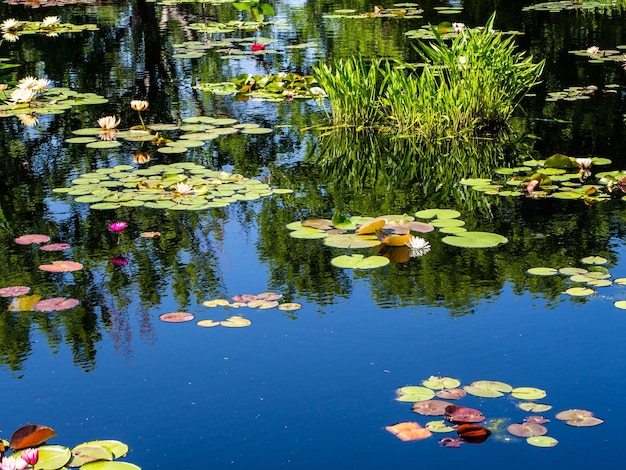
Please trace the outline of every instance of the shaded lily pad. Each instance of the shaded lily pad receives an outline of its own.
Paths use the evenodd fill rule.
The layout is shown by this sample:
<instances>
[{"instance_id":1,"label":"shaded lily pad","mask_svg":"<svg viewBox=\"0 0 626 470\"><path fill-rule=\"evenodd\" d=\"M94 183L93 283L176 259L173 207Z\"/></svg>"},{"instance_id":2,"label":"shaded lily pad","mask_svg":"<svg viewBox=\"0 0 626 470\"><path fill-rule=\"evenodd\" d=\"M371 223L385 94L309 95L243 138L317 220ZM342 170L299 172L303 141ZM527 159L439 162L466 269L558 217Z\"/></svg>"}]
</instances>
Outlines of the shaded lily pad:
<instances>
[{"instance_id":1,"label":"shaded lily pad","mask_svg":"<svg viewBox=\"0 0 626 470\"><path fill-rule=\"evenodd\" d=\"M445 416L447 420L451 422L456 424L465 423L475 423L483 421L485 417L480 410L475 409L461 406L453 405L449 405L445 411Z\"/></svg>"},{"instance_id":2,"label":"shaded lily pad","mask_svg":"<svg viewBox=\"0 0 626 470\"><path fill-rule=\"evenodd\" d=\"M161 321L175 323L186 322L190 321L194 319L194 315L188 312L172 312L168 313L162 314L158 317Z\"/></svg>"},{"instance_id":3,"label":"shaded lily pad","mask_svg":"<svg viewBox=\"0 0 626 470\"><path fill-rule=\"evenodd\" d=\"M352 249L367 248L371 248L376 246L380 243L377 238L366 235L360 235L347 233L345 234L330 234L325 238L323 243L327 246L338 248L348 248Z\"/></svg>"},{"instance_id":4,"label":"shaded lily pad","mask_svg":"<svg viewBox=\"0 0 626 470\"><path fill-rule=\"evenodd\" d=\"M359 254L352 255L342 255L331 259L331 264L337 267L347 269L372 269L382 267L390 263L389 259L385 257L375 255L367 257Z\"/></svg>"},{"instance_id":5,"label":"shaded lily pad","mask_svg":"<svg viewBox=\"0 0 626 470\"><path fill-rule=\"evenodd\" d=\"M65 310L72 308L80 304L79 300L71 298L67 299L63 297L56 297L58 298L53 298L42 300L36 303L33 307L34 310L44 312L49 312Z\"/></svg>"}]
</instances>

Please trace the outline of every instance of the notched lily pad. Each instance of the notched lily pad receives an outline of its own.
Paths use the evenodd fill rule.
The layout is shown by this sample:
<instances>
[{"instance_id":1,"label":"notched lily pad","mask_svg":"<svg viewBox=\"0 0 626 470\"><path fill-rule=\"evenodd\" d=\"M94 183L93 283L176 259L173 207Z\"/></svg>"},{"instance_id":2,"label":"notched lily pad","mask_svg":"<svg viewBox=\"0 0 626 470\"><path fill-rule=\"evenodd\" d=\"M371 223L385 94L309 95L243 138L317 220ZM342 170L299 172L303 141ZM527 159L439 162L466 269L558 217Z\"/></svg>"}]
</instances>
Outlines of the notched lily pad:
<instances>
[{"instance_id":1,"label":"notched lily pad","mask_svg":"<svg viewBox=\"0 0 626 470\"><path fill-rule=\"evenodd\" d=\"M396 400L403 402L414 402L430 400L435 396L435 392L431 389L426 387L418 386L406 386L400 388L396 390Z\"/></svg>"},{"instance_id":2,"label":"notched lily pad","mask_svg":"<svg viewBox=\"0 0 626 470\"><path fill-rule=\"evenodd\" d=\"M578 409L571 409L557 413L556 418L562 421L571 426L580 427L587 427L596 426L605 422L602 419L595 417L591 411Z\"/></svg>"},{"instance_id":3,"label":"notched lily pad","mask_svg":"<svg viewBox=\"0 0 626 470\"><path fill-rule=\"evenodd\" d=\"M539 436L547 434L547 428L540 424L534 423L516 423L508 426L507 431L511 434L518 437L526 437Z\"/></svg>"},{"instance_id":4,"label":"notched lily pad","mask_svg":"<svg viewBox=\"0 0 626 470\"><path fill-rule=\"evenodd\" d=\"M26 294L30 292L30 287L24 286L12 286L10 287L0 288L0 297L14 297Z\"/></svg>"}]
</instances>

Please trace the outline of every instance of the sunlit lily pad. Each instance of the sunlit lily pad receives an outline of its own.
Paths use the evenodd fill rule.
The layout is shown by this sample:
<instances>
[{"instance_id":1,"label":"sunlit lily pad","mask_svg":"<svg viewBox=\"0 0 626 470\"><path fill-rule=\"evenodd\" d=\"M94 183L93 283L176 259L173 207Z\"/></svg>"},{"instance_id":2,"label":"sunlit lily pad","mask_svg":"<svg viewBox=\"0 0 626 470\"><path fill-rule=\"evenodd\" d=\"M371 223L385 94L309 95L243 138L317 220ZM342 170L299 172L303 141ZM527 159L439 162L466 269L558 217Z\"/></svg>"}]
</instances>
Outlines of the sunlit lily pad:
<instances>
[{"instance_id":1,"label":"sunlit lily pad","mask_svg":"<svg viewBox=\"0 0 626 470\"><path fill-rule=\"evenodd\" d=\"M542 435L544 436L534 436L527 438L527 443L534 446L539 447L553 447L557 445L558 441L554 438L548 436Z\"/></svg>"},{"instance_id":2,"label":"sunlit lily pad","mask_svg":"<svg viewBox=\"0 0 626 470\"><path fill-rule=\"evenodd\" d=\"M238 328L250 326L252 322L249 320L239 316L234 316L220 322L220 325L225 327L234 328Z\"/></svg>"},{"instance_id":3,"label":"sunlit lily pad","mask_svg":"<svg viewBox=\"0 0 626 470\"><path fill-rule=\"evenodd\" d=\"M400 388L396 390L396 400L403 402L416 402L420 401L431 400L435 396L435 392L431 389L426 387L418 386L406 386Z\"/></svg>"},{"instance_id":4,"label":"sunlit lily pad","mask_svg":"<svg viewBox=\"0 0 626 470\"><path fill-rule=\"evenodd\" d=\"M425 400L414 403L412 407L412 411L419 414L427 416L441 416L445 415L445 410L451 403L441 400Z\"/></svg>"},{"instance_id":5,"label":"sunlit lily pad","mask_svg":"<svg viewBox=\"0 0 626 470\"><path fill-rule=\"evenodd\" d=\"M425 428L421 427L418 423L414 422L403 422L390 426L387 425L385 429L403 441L408 441L419 440L427 438L432 435L431 431Z\"/></svg>"},{"instance_id":6,"label":"sunlit lily pad","mask_svg":"<svg viewBox=\"0 0 626 470\"><path fill-rule=\"evenodd\" d=\"M118 440L95 440L89 441L80 445L93 446L101 446L107 448L113 455L115 459L121 458L127 454L129 449L128 445Z\"/></svg>"},{"instance_id":7,"label":"sunlit lily pad","mask_svg":"<svg viewBox=\"0 0 626 470\"><path fill-rule=\"evenodd\" d=\"M169 313L161 314L159 317L160 320L164 322L177 323L186 322L190 321L194 319L194 315L188 312L171 312Z\"/></svg>"},{"instance_id":8,"label":"sunlit lily pad","mask_svg":"<svg viewBox=\"0 0 626 470\"><path fill-rule=\"evenodd\" d=\"M56 297L58 298L53 298L42 300L36 303L33 307L34 310L44 312L49 312L65 310L72 308L80 304L79 300L71 298L67 299L63 297Z\"/></svg>"},{"instance_id":9,"label":"sunlit lily pad","mask_svg":"<svg viewBox=\"0 0 626 470\"><path fill-rule=\"evenodd\" d=\"M565 293L572 296L589 296L594 294L595 292L596 291L590 288L580 287L573 287L566 290Z\"/></svg>"},{"instance_id":10,"label":"sunlit lily pad","mask_svg":"<svg viewBox=\"0 0 626 470\"><path fill-rule=\"evenodd\" d=\"M77 262L64 260L53 261L51 264L40 265L39 268L44 271L55 272L69 272L81 270L84 268L83 264Z\"/></svg>"},{"instance_id":11,"label":"sunlit lily pad","mask_svg":"<svg viewBox=\"0 0 626 470\"><path fill-rule=\"evenodd\" d=\"M532 275L543 276L550 276L558 274L559 271L557 269L548 267L535 267L527 270L527 273Z\"/></svg>"},{"instance_id":12,"label":"sunlit lily pad","mask_svg":"<svg viewBox=\"0 0 626 470\"><path fill-rule=\"evenodd\" d=\"M200 320L196 322L197 325L201 327L215 327L220 325L220 323L221 322L208 319L203 319L205 320Z\"/></svg>"},{"instance_id":13,"label":"sunlit lily pad","mask_svg":"<svg viewBox=\"0 0 626 470\"><path fill-rule=\"evenodd\" d=\"M289 302L281 304L278 307L279 310L288 311L298 310L302 308L302 305L299 303L292 302Z\"/></svg>"},{"instance_id":14,"label":"sunlit lily pad","mask_svg":"<svg viewBox=\"0 0 626 470\"><path fill-rule=\"evenodd\" d=\"M508 393L514 390L512 386L504 382L485 380L480 380L472 383L468 386L463 387L467 393L477 396L489 398L493 398L503 396L504 393Z\"/></svg>"},{"instance_id":15,"label":"sunlit lily pad","mask_svg":"<svg viewBox=\"0 0 626 470\"><path fill-rule=\"evenodd\" d=\"M589 427L598 425L604 422L602 419L595 417L591 411L578 409L571 409L557 413L556 418L562 421L565 421L567 425L578 427Z\"/></svg>"},{"instance_id":16,"label":"sunlit lily pad","mask_svg":"<svg viewBox=\"0 0 626 470\"><path fill-rule=\"evenodd\" d=\"M447 422L443 420L437 421L431 421L426 423L425 427L432 432L443 433L450 432L454 432L454 427L449 426Z\"/></svg>"},{"instance_id":17,"label":"sunlit lily pad","mask_svg":"<svg viewBox=\"0 0 626 470\"><path fill-rule=\"evenodd\" d=\"M448 389L452 389L458 387L461 383L458 379L447 377L432 376L422 382L423 385L427 387L435 390Z\"/></svg>"},{"instance_id":18,"label":"sunlit lily pad","mask_svg":"<svg viewBox=\"0 0 626 470\"><path fill-rule=\"evenodd\" d=\"M415 216L419 218L428 219L435 217L441 219L456 218L462 215L458 211L451 209L425 209L427 210L422 210L415 213Z\"/></svg>"},{"instance_id":19,"label":"sunlit lily pad","mask_svg":"<svg viewBox=\"0 0 626 470\"><path fill-rule=\"evenodd\" d=\"M444 237L442 241L447 244L458 247L473 248L485 248L494 247L508 242L507 238L497 234L485 232L472 232L468 231Z\"/></svg>"},{"instance_id":20,"label":"sunlit lily pad","mask_svg":"<svg viewBox=\"0 0 626 470\"><path fill-rule=\"evenodd\" d=\"M114 457L112 452L107 448L102 446L81 444L74 447L71 451L72 455L72 459L69 466L78 467L87 463L102 460L112 461Z\"/></svg>"},{"instance_id":21,"label":"sunlit lily pad","mask_svg":"<svg viewBox=\"0 0 626 470\"><path fill-rule=\"evenodd\" d=\"M227 306L231 303L227 300L223 299L212 299L214 300L210 300L204 301L203 300L202 305L212 308L220 306Z\"/></svg>"},{"instance_id":22,"label":"sunlit lily pad","mask_svg":"<svg viewBox=\"0 0 626 470\"><path fill-rule=\"evenodd\" d=\"M38 447L38 460L34 468L41 470L55 470L59 469L68 463L71 458L71 452L69 448L59 445L46 445Z\"/></svg>"},{"instance_id":23,"label":"sunlit lily pad","mask_svg":"<svg viewBox=\"0 0 626 470\"><path fill-rule=\"evenodd\" d=\"M10 287L0 288L0 297L14 297L26 294L30 292L30 287L24 286L12 286Z\"/></svg>"},{"instance_id":24,"label":"sunlit lily pad","mask_svg":"<svg viewBox=\"0 0 626 470\"><path fill-rule=\"evenodd\" d=\"M581 262L585 264L596 265L602 265L608 263L608 259L605 258L600 256L588 256L581 259Z\"/></svg>"},{"instance_id":25,"label":"sunlit lily pad","mask_svg":"<svg viewBox=\"0 0 626 470\"><path fill-rule=\"evenodd\" d=\"M337 267L347 269L372 269L382 267L390 263L390 261L387 257L373 255L368 257L358 254L352 255L342 255L331 259L331 264Z\"/></svg>"},{"instance_id":26,"label":"sunlit lily pad","mask_svg":"<svg viewBox=\"0 0 626 470\"><path fill-rule=\"evenodd\" d=\"M81 467L80 466L81 470L141 470L141 467L128 462L114 461L98 461L86 464Z\"/></svg>"},{"instance_id":27,"label":"sunlit lily pad","mask_svg":"<svg viewBox=\"0 0 626 470\"><path fill-rule=\"evenodd\" d=\"M532 387L518 387L511 390L511 395L516 398L526 400L534 400L543 398L548 394L544 390Z\"/></svg>"},{"instance_id":28,"label":"sunlit lily pad","mask_svg":"<svg viewBox=\"0 0 626 470\"><path fill-rule=\"evenodd\" d=\"M283 298L283 294L278 293L274 292L262 292L264 293L257 294L255 297L260 300L272 301L279 300Z\"/></svg>"},{"instance_id":29,"label":"sunlit lily pad","mask_svg":"<svg viewBox=\"0 0 626 470\"><path fill-rule=\"evenodd\" d=\"M583 268L571 267L563 267L565 268L560 268L559 271L560 274L569 275L583 274L588 272L587 270Z\"/></svg>"},{"instance_id":30,"label":"sunlit lily pad","mask_svg":"<svg viewBox=\"0 0 626 470\"><path fill-rule=\"evenodd\" d=\"M338 248L349 248L353 249L366 248L371 248L377 246L379 243L378 239L372 236L352 234L347 233L345 234L330 234L325 238L323 243L327 246Z\"/></svg>"},{"instance_id":31,"label":"sunlit lily pad","mask_svg":"<svg viewBox=\"0 0 626 470\"><path fill-rule=\"evenodd\" d=\"M537 413L541 413L552 409L552 405L546 404L537 403L529 402L523 402L518 405L520 409L528 412Z\"/></svg>"},{"instance_id":32,"label":"sunlit lily pad","mask_svg":"<svg viewBox=\"0 0 626 470\"><path fill-rule=\"evenodd\" d=\"M507 426L507 431L511 434L518 437L524 437L541 436L547 434L548 430L540 424L534 423L515 423Z\"/></svg>"},{"instance_id":33,"label":"sunlit lily pad","mask_svg":"<svg viewBox=\"0 0 626 470\"><path fill-rule=\"evenodd\" d=\"M622 300L620 301L616 301L614 302L614 306L620 309L622 309L626 310L626 300Z\"/></svg>"},{"instance_id":34,"label":"sunlit lily pad","mask_svg":"<svg viewBox=\"0 0 626 470\"><path fill-rule=\"evenodd\" d=\"M326 231L315 229L304 227L302 230L298 230L292 231L289 234L290 237L300 239L318 239L325 238L329 236Z\"/></svg>"}]
</instances>

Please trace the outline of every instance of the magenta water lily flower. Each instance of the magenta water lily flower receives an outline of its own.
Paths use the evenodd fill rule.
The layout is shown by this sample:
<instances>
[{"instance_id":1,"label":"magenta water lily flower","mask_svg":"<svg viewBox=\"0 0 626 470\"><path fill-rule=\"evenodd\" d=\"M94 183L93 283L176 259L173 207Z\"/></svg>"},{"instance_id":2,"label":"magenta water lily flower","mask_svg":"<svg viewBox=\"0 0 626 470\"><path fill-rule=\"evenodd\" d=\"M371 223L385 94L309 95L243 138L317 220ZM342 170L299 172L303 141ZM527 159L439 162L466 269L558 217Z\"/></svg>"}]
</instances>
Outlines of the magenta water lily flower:
<instances>
[{"instance_id":1,"label":"magenta water lily flower","mask_svg":"<svg viewBox=\"0 0 626 470\"><path fill-rule=\"evenodd\" d=\"M16 457L4 457L0 463L0 469L5 470L23 470L27 468L28 464L25 460L20 457L14 458Z\"/></svg>"},{"instance_id":2,"label":"magenta water lily flower","mask_svg":"<svg viewBox=\"0 0 626 470\"><path fill-rule=\"evenodd\" d=\"M35 465L38 461L38 449L34 448L28 448L23 450L20 456L27 464L31 465Z\"/></svg>"},{"instance_id":3,"label":"magenta water lily flower","mask_svg":"<svg viewBox=\"0 0 626 470\"><path fill-rule=\"evenodd\" d=\"M128 225L127 223L122 221L117 221L119 222L114 222L109 225L109 230L115 233L120 233L126 229Z\"/></svg>"}]
</instances>

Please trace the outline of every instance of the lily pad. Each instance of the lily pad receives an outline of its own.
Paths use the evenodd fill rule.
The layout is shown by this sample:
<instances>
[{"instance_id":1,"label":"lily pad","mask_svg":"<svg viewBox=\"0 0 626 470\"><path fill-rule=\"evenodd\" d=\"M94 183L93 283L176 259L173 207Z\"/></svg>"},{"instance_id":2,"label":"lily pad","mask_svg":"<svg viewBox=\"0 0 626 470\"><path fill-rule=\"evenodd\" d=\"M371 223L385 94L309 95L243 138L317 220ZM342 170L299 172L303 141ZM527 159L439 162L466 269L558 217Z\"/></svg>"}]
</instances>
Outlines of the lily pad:
<instances>
[{"instance_id":1,"label":"lily pad","mask_svg":"<svg viewBox=\"0 0 626 470\"><path fill-rule=\"evenodd\" d=\"M186 312L172 312L168 313L162 314L159 317L160 320L166 322L177 323L186 322L190 321L194 319L194 315L190 313Z\"/></svg>"},{"instance_id":2,"label":"lily pad","mask_svg":"<svg viewBox=\"0 0 626 470\"><path fill-rule=\"evenodd\" d=\"M66 243L56 243L52 244L48 244L40 246L40 249L44 251L62 251L67 249L70 248L70 245Z\"/></svg>"},{"instance_id":3,"label":"lily pad","mask_svg":"<svg viewBox=\"0 0 626 470\"><path fill-rule=\"evenodd\" d=\"M14 450L18 450L37 446L43 443L49 439L57 435L56 431L48 426L36 424L28 424L21 427L14 431L10 439L9 447Z\"/></svg>"},{"instance_id":4,"label":"lily pad","mask_svg":"<svg viewBox=\"0 0 626 470\"><path fill-rule=\"evenodd\" d=\"M608 259L605 258L600 256L588 256L581 259L581 262L585 264L596 265L602 265L608 263Z\"/></svg>"},{"instance_id":5,"label":"lily pad","mask_svg":"<svg viewBox=\"0 0 626 470\"><path fill-rule=\"evenodd\" d=\"M466 232L462 232L454 235L450 235L443 238L442 241L447 244L458 247L471 248L488 248L497 246L508 242L507 238L497 234L485 232L473 232L470 231Z\"/></svg>"},{"instance_id":6,"label":"lily pad","mask_svg":"<svg viewBox=\"0 0 626 470\"><path fill-rule=\"evenodd\" d=\"M127 454L129 449L128 445L118 440L96 440L92 441L88 441L80 445L93 446L101 446L107 448L113 455L115 459L121 458Z\"/></svg>"},{"instance_id":7,"label":"lily pad","mask_svg":"<svg viewBox=\"0 0 626 470\"><path fill-rule=\"evenodd\" d=\"M0 297L14 297L26 294L30 292L30 287L24 286L12 286L10 287L0 288Z\"/></svg>"},{"instance_id":8,"label":"lily pad","mask_svg":"<svg viewBox=\"0 0 626 470\"><path fill-rule=\"evenodd\" d=\"M614 306L620 309L622 309L626 310L626 300L622 300L620 301L616 301L614 302Z\"/></svg>"},{"instance_id":9,"label":"lily pad","mask_svg":"<svg viewBox=\"0 0 626 470\"><path fill-rule=\"evenodd\" d=\"M526 271L528 274L540 276L550 276L558 274L559 272L557 269L548 267L533 267L535 268L531 268Z\"/></svg>"},{"instance_id":10,"label":"lily pad","mask_svg":"<svg viewBox=\"0 0 626 470\"><path fill-rule=\"evenodd\" d=\"M81 444L71 449L72 459L69 466L78 467L87 463L102 460L113 461L113 453L108 449L102 446Z\"/></svg>"},{"instance_id":11,"label":"lily pad","mask_svg":"<svg viewBox=\"0 0 626 470\"><path fill-rule=\"evenodd\" d=\"M586 427L595 426L603 423L604 421L602 419L595 417L591 411L578 409L571 409L557 413L556 418L562 421L565 421L567 425L578 427Z\"/></svg>"},{"instance_id":12,"label":"lily pad","mask_svg":"<svg viewBox=\"0 0 626 470\"><path fill-rule=\"evenodd\" d=\"M418 386L406 386L400 388L396 390L396 400L403 402L416 402L430 400L435 396L435 392L431 389L426 387Z\"/></svg>"},{"instance_id":13,"label":"lily pad","mask_svg":"<svg viewBox=\"0 0 626 470\"><path fill-rule=\"evenodd\" d=\"M552 405L546 404L537 403L529 402L523 402L518 405L520 409L528 412L537 413L541 413L552 409Z\"/></svg>"},{"instance_id":14,"label":"lily pad","mask_svg":"<svg viewBox=\"0 0 626 470\"><path fill-rule=\"evenodd\" d=\"M302 305L299 303L292 302L289 302L281 304L278 307L279 310L288 311L298 310L302 308Z\"/></svg>"},{"instance_id":15,"label":"lily pad","mask_svg":"<svg viewBox=\"0 0 626 470\"><path fill-rule=\"evenodd\" d=\"M34 468L38 470L55 470L59 469L68 463L71 458L71 452L69 448L59 445L46 445L38 447L38 460Z\"/></svg>"},{"instance_id":16,"label":"lily pad","mask_svg":"<svg viewBox=\"0 0 626 470\"><path fill-rule=\"evenodd\" d=\"M415 422L403 422L388 427L387 425L385 429L403 441L408 441L419 440L427 438L432 435L431 431L421 426Z\"/></svg>"},{"instance_id":17,"label":"lily pad","mask_svg":"<svg viewBox=\"0 0 626 470\"><path fill-rule=\"evenodd\" d=\"M512 391L513 387L506 383L495 381L482 380L480 381L476 381L469 385L462 388L469 394L486 398L493 398L500 397Z\"/></svg>"},{"instance_id":18,"label":"lily pad","mask_svg":"<svg viewBox=\"0 0 626 470\"><path fill-rule=\"evenodd\" d=\"M438 390L435 394L436 397L443 399L458 399L462 398L468 394L465 390L458 388L448 389Z\"/></svg>"},{"instance_id":19,"label":"lily pad","mask_svg":"<svg viewBox=\"0 0 626 470\"><path fill-rule=\"evenodd\" d=\"M436 217L440 219L447 218L456 218L462 215L458 211L451 209L425 209L427 210L422 210L415 213L415 216L419 218L428 219Z\"/></svg>"},{"instance_id":20,"label":"lily pad","mask_svg":"<svg viewBox=\"0 0 626 470\"><path fill-rule=\"evenodd\" d=\"M541 436L547 434L548 430L540 424L534 423L516 423L508 426L507 431L511 434L518 437L524 437Z\"/></svg>"},{"instance_id":21,"label":"lily pad","mask_svg":"<svg viewBox=\"0 0 626 470\"><path fill-rule=\"evenodd\" d=\"M42 300L36 303L33 307L34 310L44 312L49 312L65 310L72 308L80 304L79 300L70 298L71 299L67 299L63 297L56 297L58 298L53 298Z\"/></svg>"},{"instance_id":22,"label":"lily pad","mask_svg":"<svg viewBox=\"0 0 626 470\"><path fill-rule=\"evenodd\" d=\"M452 404L443 400L427 400L414 403L412 407L412 411L419 414L427 416L441 416L445 415L446 408Z\"/></svg>"},{"instance_id":23,"label":"lily pad","mask_svg":"<svg viewBox=\"0 0 626 470\"><path fill-rule=\"evenodd\" d=\"M203 319L205 320L200 320L196 322L197 325L201 327L215 327L220 325L220 323L221 322L208 319Z\"/></svg>"},{"instance_id":24,"label":"lily pad","mask_svg":"<svg viewBox=\"0 0 626 470\"><path fill-rule=\"evenodd\" d=\"M557 445L558 441L554 438L548 436L542 435L544 436L534 436L527 438L527 443L534 446L539 447L553 447Z\"/></svg>"},{"instance_id":25,"label":"lily pad","mask_svg":"<svg viewBox=\"0 0 626 470\"><path fill-rule=\"evenodd\" d=\"M445 416L447 420L455 424L466 423L475 423L483 421L485 417L480 410L475 409L461 406L453 405L449 405L445 411Z\"/></svg>"},{"instance_id":26,"label":"lily pad","mask_svg":"<svg viewBox=\"0 0 626 470\"><path fill-rule=\"evenodd\" d=\"M511 390L511 395L515 398L527 400L531 400L540 399L544 398L547 394L544 390L532 387L518 387Z\"/></svg>"},{"instance_id":27,"label":"lily pad","mask_svg":"<svg viewBox=\"0 0 626 470\"><path fill-rule=\"evenodd\" d=\"M16 243L21 245L36 244L46 243L50 241L50 237L46 235L38 234L29 234L27 235L23 235L15 239Z\"/></svg>"},{"instance_id":28,"label":"lily pad","mask_svg":"<svg viewBox=\"0 0 626 470\"><path fill-rule=\"evenodd\" d=\"M50 264L42 265L39 266L39 269L50 272L71 272L81 270L84 268L83 264L77 262L62 260L58 261L54 261Z\"/></svg>"},{"instance_id":29,"label":"lily pad","mask_svg":"<svg viewBox=\"0 0 626 470\"><path fill-rule=\"evenodd\" d=\"M331 264L337 267L347 269L372 269L382 267L390 263L389 259L385 257L375 255L367 257L359 254L352 255L342 255L331 259Z\"/></svg>"},{"instance_id":30,"label":"lily pad","mask_svg":"<svg viewBox=\"0 0 626 470\"><path fill-rule=\"evenodd\" d=\"M570 295L573 296L589 296L594 294L595 292L594 290L590 288L580 287L573 287L566 290L565 293Z\"/></svg>"},{"instance_id":31,"label":"lily pad","mask_svg":"<svg viewBox=\"0 0 626 470\"><path fill-rule=\"evenodd\" d=\"M422 382L423 385L429 388L437 390L446 389L452 389L458 387L461 383L458 379L447 377L432 376Z\"/></svg>"},{"instance_id":32,"label":"lily pad","mask_svg":"<svg viewBox=\"0 0 626 470\"><path fill-rule=\"evenodd\" d=\"M249 320L239 316L234 316L220 322L221 326L232 328L238 328L250 326L252 322Z\"/></svg>"},{"instance_id":33,"label":"lily pad","mask_svg":"<svg viewBox=\"0 0 626 470\"><path fill-rule=\"evenodd\" d=\"M81 470L141 470L141 467L128 462L112 461L98 461L86 464L81 467Z\"/></svg>"},{"instance_id":34,"label":"lily pad","mask_svg":"<svg viewBox=\"0 0 626 470\"><path fill-rule=\"evenodd\" d=\"M454 432L454 427L449 426L447 422L443 420L437 421L431 421L426 423L425 427L432 432L443 433L450 432Z\"/></svg>"},{"instance_id":35,"label":"lily pad","mask_svg":"<svg viewBox=\"0 0 626 470\"><path fill-rule=\"evenodd\" d=\"M377 238L366 235L348 234L329 234L324 240L324 245L337 248L348 248L352 249L369 248L376 247L379 243Z\"/></svg>"}]
</instances>

